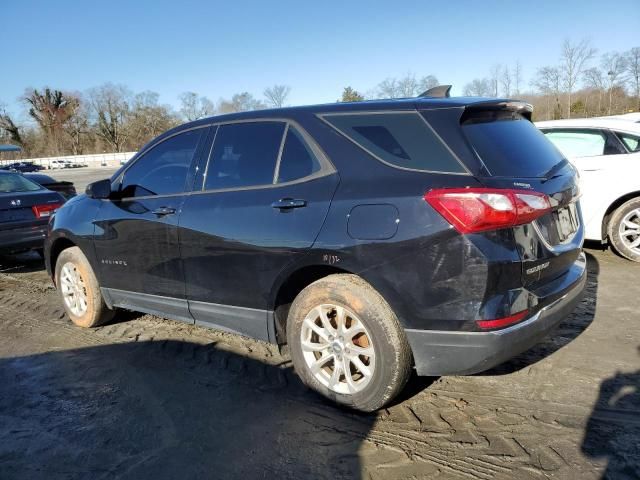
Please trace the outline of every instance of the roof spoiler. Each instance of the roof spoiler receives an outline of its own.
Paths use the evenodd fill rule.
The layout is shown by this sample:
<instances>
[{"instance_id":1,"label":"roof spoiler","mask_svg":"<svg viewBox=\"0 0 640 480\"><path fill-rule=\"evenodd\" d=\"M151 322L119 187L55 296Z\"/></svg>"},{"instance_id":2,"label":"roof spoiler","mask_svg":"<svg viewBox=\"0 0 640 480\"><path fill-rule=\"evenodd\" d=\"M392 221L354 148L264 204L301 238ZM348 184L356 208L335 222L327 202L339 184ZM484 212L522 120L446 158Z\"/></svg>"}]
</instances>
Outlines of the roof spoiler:
<instances>
[{"instance_id":1,"label":"roof spoiler","mask_svg":"<svg viewBox=\"0 0 640 480\"><path fill-rule=\"evenodd\" d=\"M419 97L444 98L449 98L452 85L438 85L427 90L418 96Z\"/></svg>"},{"instance_id":2,"label":"roof spoiler","mask_svg":"<svg viewBox=\"0 0 640 480\"><path fill-rule=\"evenodd\" d=\"M530 121L532 118L533 106L530 104L522 101L512 100L505 100L498 99L494 100L482 101L465 106L465 112L463 115L463 119L478 112L499 111L508 111L518 113Z\"/></svg>"}]
</instances>

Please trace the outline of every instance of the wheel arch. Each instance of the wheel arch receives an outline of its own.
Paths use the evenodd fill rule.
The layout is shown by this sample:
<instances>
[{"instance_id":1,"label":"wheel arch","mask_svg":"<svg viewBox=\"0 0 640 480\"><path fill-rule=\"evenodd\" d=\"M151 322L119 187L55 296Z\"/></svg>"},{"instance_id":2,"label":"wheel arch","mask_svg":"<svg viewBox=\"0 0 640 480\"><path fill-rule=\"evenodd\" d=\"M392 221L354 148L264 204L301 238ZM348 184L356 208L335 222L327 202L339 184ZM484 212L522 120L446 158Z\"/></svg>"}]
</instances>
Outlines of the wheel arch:
<instances>
[{"instance_id":1,"label":"wheel arch","mask_svg":"<svg viewBox=\"0 0 640 480\"><path fill-rule=\"evenodd\" d=\"M273 331L275 334L275 339L278 345L286 344L286 326L289 309L291 304L298 294L311 283L333 274L350 273L354 273L347 270L332 265L316 264L302 266L289 272L282 280L272 296L271 306L273 313Z\"/></svg>"},{"instance_id":2,"label":"wheel arch","mask_svg":"<svg viewBox=\"0 0 640 480\"><path fill-rule=\"evenodd\" d=\"M77 244L67 237L59 237L52 242L49 252L49 261L51 273L52 280L55 286L55 275L57 259L62 252L63 251L69 248L78 246Z\"/></svg>"},{"instance_id":3,"label":"wheel arch","mask_svg":"<svg viewBox=\"0 0 640 480\"><path fill-rule=\"evenodd\" d=\"M608 240L608 227L610 219L614 212L622 205L632 199L640 197L640 190L638 191L630 192L618 198L613 202L610 205L607 209L602 220L602 240Z\"/></svg>"}]
</instances>

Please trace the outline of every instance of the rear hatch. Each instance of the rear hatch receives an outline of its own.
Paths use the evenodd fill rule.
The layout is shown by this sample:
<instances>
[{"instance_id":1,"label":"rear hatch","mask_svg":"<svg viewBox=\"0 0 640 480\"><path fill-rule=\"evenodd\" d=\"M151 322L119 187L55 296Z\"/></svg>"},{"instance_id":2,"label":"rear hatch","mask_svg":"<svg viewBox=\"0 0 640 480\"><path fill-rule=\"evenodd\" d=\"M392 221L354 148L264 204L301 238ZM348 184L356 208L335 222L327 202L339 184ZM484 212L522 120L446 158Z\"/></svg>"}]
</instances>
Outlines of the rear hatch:
<instances>
[{"instance_id":1,"label":"rear hatch","mask_svg":"<svg viewBox=\"0 0 640 480\"><path fill-rule=\"evenodd\" d=\"M461 128L468 143L480 162L475 176L485 187L537 192L548 196L550 207L549 211L528 224L513 227L516 244L523 262L522 275L525 286L548 281L565 273L579 256L583 239L582 221L578 203L579 193L577 173L573 167L530 121L531 109L527 104L516 102L501 102L494 104L483 104L467 107L460 119Z\"/></svg>"}]
</instances>

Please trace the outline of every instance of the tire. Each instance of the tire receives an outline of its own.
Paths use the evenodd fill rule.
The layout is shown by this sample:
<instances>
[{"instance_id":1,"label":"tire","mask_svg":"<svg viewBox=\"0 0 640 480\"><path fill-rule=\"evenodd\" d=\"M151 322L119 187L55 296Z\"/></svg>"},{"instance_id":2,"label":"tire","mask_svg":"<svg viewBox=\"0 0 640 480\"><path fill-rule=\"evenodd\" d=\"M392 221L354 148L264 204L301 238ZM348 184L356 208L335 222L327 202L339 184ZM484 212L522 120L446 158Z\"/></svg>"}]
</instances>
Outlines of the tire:
<instances>
[{"instance_id":1,"label":"tire","mask_svg":"<svg viewBox=\"0 0 640 480\"><path fill-rule=\"evenodd\" d=\"M620 255L625 258L636 262L640 262L640 198L635 198L628 201L616 209L610 219L607 228L608 239L614 250ZM626 231L626 235L623 235L623 231ZM632 227L637 224L637 228ZM637 240L638 244L634 244Z\"/></svg>"},{"instance_id":2,"label":"tire","mask_svg":"<svg viewBox=\"0 0 640 480\"><path fill-rule=\"evenodd\" d=\"M114 312L107 307L101 294L98 282L92 269L86 257L78 247L71 247L61 252L56 262L55 273L56 285L66 312L69 317L75 325L86 328L95 327L105 323L113 317ZM84 297L84 303L80 301L76 304L72 298Z\"/></svg>"},{"instance_id":3,"label":"tire","mask_svg":"<svg viewBox=\"0 0 640 480\"><path fill-rule=\"evenodd\" d=\"M307 386L339 404L368 413L384 406L402 391L411 373L412 355L405 333L391 308L378 292L358 276L348 274L333 274L310 284L296 297L290 309L287 321L287 339L295 371ZM342 324L347 330L336 328ZM345 370L349 367L348 378Z\"/></svg>"}]
</instances>

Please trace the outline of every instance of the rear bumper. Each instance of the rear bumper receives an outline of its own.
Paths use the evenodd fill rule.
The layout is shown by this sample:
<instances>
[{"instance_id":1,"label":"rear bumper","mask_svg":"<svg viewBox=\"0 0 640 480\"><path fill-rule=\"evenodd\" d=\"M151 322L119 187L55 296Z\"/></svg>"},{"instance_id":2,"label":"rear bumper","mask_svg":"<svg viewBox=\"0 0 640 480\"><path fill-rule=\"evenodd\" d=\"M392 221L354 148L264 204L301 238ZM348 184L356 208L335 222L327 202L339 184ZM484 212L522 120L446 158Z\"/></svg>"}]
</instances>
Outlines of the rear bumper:
<instances>
[{"instance_id":1,"label":"rear bumper","mask_svg":"<svg viewBox=\"0 0 640 480\"><path fill-rule=\"evenodd\" d=\"M568 272L568 281L563 282L563 290L555 293L556 299L537 311L528 319L505 329L487 332L436 331L407 329L406 333L412 349L417 373L424 376L461 375L477 373L498 365L528 349L545 337L563 320L569 315L580 300L586 283L586 260L583 253Z\"/></svg>"},{"instance_id":2,"label":"rear bumper","mask_svg":"<svg viewBox=\"0 0 640 480\"><path fill-rule=\"evenodd\" d=\"M47 232L47 224L45 223L3 230L0 230L0 252L7 253L31 249L43 248L45 239Z\"/></svg>"}]
</instances>

